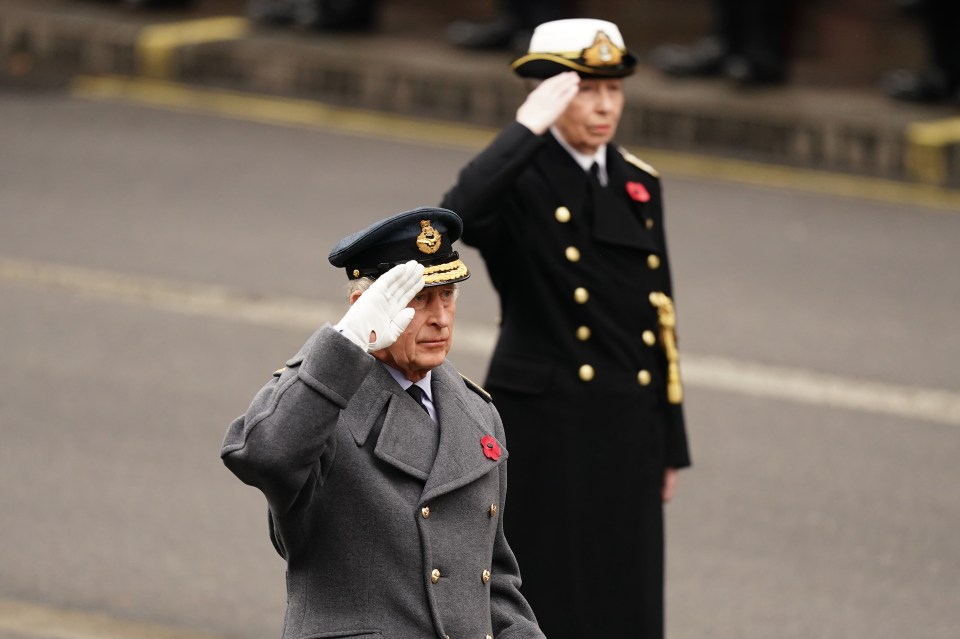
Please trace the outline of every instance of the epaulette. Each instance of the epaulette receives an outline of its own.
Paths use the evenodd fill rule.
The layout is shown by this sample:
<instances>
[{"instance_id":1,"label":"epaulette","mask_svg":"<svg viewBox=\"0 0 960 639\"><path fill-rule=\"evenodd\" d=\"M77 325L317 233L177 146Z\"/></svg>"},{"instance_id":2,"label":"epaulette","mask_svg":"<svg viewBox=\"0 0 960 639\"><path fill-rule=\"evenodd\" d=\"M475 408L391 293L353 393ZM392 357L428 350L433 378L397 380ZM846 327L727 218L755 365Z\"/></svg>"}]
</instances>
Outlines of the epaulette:
<instances>
[{"instance_id":1,"label":"epaulette","mask_svg":"<svg viewBox=\"0 0 960 639\"><path fill-rule=\"evenodd\" d=\"M660 177L659 172L650 165L645 162L622 147L617 146L617 149L626 161L647 173L655 177Z\"/></svg>"},{"instance_id":2,"label":"epaulette","mask_svg":"<svg viewBox=\"0 0 960 639\"><path fill-rule=\"evenodd\" d=\"M492 401L492 396L484 389L479 385L467 377L461 374L461 378L462 378L466 386L482 397L486 402L491 403Z\"/></svg>"}]
</instances>

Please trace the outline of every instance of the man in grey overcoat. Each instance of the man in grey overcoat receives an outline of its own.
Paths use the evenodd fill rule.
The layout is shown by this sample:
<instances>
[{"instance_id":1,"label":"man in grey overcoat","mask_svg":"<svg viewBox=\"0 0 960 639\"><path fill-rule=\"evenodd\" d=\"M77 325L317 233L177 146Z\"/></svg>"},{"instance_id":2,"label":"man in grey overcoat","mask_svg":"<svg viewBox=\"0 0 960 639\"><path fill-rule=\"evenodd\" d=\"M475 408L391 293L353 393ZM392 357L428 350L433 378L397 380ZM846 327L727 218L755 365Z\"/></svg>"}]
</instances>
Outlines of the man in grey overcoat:
<instances>
[{"instance_id":1,"label":"man in grey overcoat","mask_svg":"<svg viewBox=\"0 0 960 639\"><path fill-rule=\"evenodd\" d=\"M520 572L503 532L507 452L502 424L488 394L464 378L445 359L451 344L458 286L470 273L451 246L463 230L459 216L445 209L422 208L392 216L340 241L328 256L332 265L345 268L352 285L349 309L337 325L321 327L257 394L246 413L230 424L220 453L224 462L241 480L261 490L268 500L270 538L287 564L288 605L283 639L346 637L417 639L544 638L520 589Z\"/></svg>"}]
</instances>

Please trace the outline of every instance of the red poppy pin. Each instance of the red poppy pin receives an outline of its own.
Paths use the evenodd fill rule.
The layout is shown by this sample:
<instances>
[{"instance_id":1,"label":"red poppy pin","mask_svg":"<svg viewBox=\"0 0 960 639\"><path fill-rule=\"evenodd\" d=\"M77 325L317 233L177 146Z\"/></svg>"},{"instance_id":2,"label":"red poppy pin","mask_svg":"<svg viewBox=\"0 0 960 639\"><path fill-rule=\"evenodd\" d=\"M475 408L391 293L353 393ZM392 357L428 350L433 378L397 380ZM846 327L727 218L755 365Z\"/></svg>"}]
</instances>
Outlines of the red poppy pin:
<instances>
[{"instance_id":1,"label":"red poppy pin","mask_svg":"<svg viewBox=\"0 0 960 639\"><path fill-rule=\"evenodd\" d=\"M650 195L648 191L642 183L630 181L626 183L626 188L629 195L633 200L641 202L648 202L650 199Z\"/></svg>"},{"instance_id":2,"label":"red poppy pin","mask_svg":"<svg viewBox=\"0 0 960 639\"><path fill-rule=\"evenodd\" d=\"M494 461L497 461L502 451L500 446L494 437L487 435L482 437L480 441L484 455L488 458Z\"/></svg>"}]
</instances>

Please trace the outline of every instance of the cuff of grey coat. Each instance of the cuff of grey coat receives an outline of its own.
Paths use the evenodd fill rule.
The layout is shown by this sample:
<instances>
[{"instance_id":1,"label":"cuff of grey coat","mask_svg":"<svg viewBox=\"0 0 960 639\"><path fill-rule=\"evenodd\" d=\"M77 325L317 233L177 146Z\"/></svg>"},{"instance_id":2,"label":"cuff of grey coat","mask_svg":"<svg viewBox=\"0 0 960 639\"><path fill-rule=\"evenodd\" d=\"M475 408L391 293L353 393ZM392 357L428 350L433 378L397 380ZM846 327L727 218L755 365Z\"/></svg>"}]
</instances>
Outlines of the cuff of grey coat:
<instances>
[{"instance_id":1,"label":"cuff of grey coat","mask_svg":"<svg viewBox=\"0 0 960 639\"><path fill-rule=\"evenodd\" d=\"M373 357L356 346L353 342L330 325L325 325L313 334L298 354L287 362L287 366L299 365L298 375L305 384L342 408L346 406L349 400L359 387L376 361Z\"/></svg>"}]
</instances>

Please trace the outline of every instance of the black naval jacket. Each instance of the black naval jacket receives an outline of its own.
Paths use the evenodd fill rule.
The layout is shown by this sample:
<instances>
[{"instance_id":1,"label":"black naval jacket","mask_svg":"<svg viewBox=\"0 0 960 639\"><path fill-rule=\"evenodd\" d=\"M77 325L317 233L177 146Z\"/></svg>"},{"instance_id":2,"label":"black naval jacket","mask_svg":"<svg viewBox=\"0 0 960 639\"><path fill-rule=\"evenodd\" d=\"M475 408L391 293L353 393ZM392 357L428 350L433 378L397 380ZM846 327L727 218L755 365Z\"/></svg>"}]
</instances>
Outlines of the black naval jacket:
<instances>
[{"instance_id":1,"label":"black naval jacket","mask_svg":"<svg viewBox=\"0 0 960 639\"><path fill-rule=\"evenodd\" d=\"M486 382L511 443L511 489L503 521L523 577L522 593L530 603L545 634L552 639L578 639L585 636L662 639L664 559L662 485L665 467L681 468L690 464L682 407L667 400L667 361L651 292L672 294L659 179L654 170L624 151L608 145L606 164L609 185L601 189L550 133L539 137L522 125L513 122L460 173L458 183L445 195L442 206L458 212L464 222L463 242L480 250L501 303L501 327Z\"/></svg>"},{"instance_id":2,"label":"black naval jacket","mask_svg":"<svg viewBox=\"0 0 960 639\"><path fill-rule=\"evenodd\" d=\"M657 311L648 298L654 290L673 296L664 226L660 182L654 170L624 151L608 144L607 161L608 187L591 192L588 176L550 133L539 137L517 122L512 124L461 172L458 184L445 196L441 205L457 212L464 220L463 242L480 249L501 302L501 331L485 383L491 391L500 388L536 395L551 387L582 394L602 386L607 394L629 394L665 408L663 466L681 468L690 465L682 406L666 403L666 358L661 343ZM591 210L602 206L603 215L593 216Z\"/></svg>"}]
</instances>

